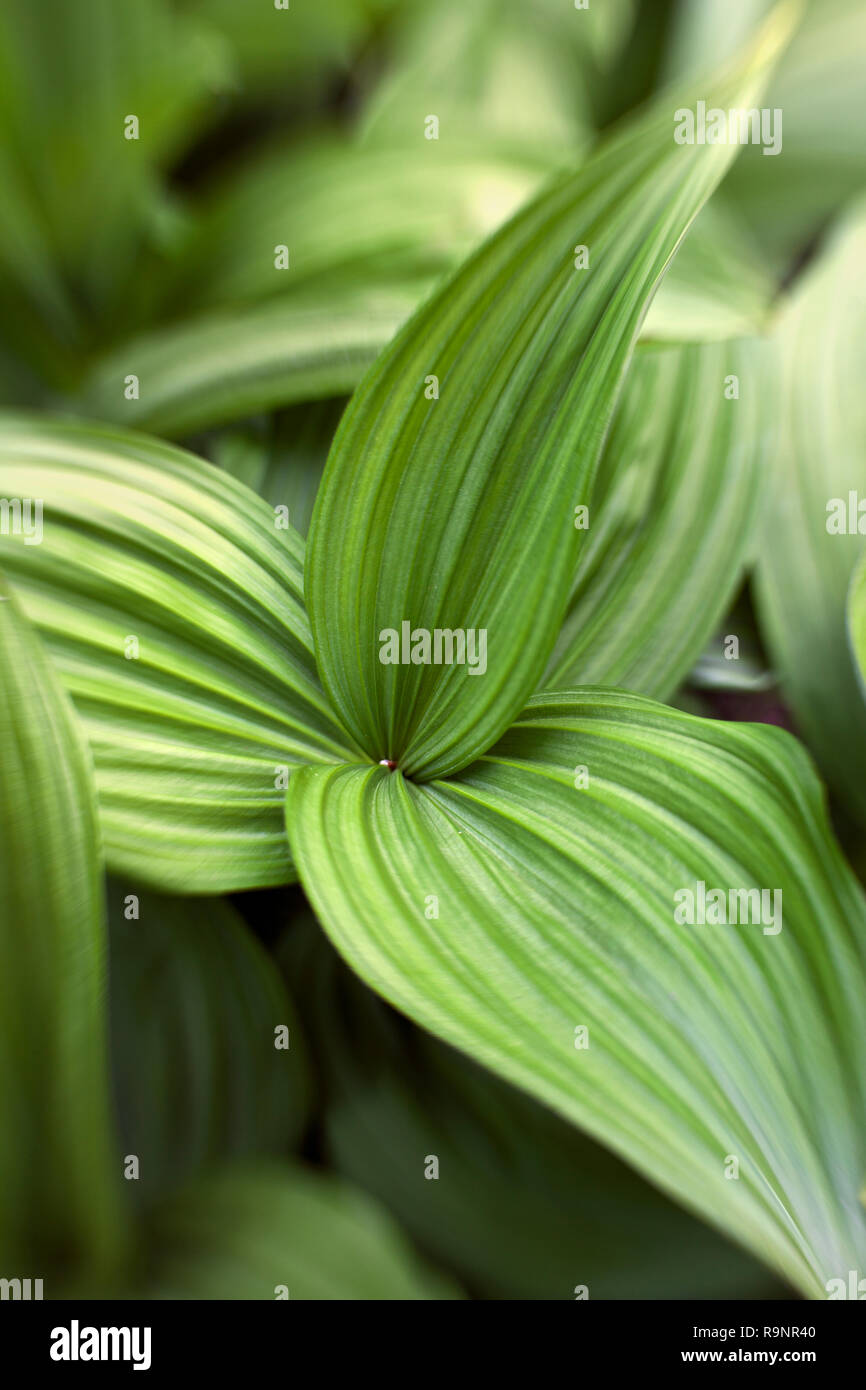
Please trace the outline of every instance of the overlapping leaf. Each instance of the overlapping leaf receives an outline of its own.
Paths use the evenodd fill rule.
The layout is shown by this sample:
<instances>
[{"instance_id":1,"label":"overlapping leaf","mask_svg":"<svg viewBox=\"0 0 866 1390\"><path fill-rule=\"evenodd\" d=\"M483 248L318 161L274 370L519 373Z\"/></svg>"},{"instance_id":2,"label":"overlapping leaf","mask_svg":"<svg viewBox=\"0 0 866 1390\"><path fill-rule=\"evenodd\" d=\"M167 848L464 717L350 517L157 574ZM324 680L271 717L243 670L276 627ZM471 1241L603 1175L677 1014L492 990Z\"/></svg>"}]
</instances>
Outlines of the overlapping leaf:
<instances>
[{"instance_id":1,"label":"overlapping leaf","mask_svg":"<svg viewBox=\"0 0 866 1390\"><path fill-rule=\"evenodd\" d=\"M344 966L313 918L292 920L279 952L310 1031L319 1071L327 1152L337 1170L375 1195L444 1267L456 1268L476 1297L574 1299L576 1286L585 1285L590 1298L671 1298L768 1296L780 1290L764 1270L663 1197L636 1174L546 1108L396 1016Z\"/></svg>"},{"instance_id":2,"label":"overlapping leaf","mask_svg":"<svg viewBox=\"0 0 866 1390\"><path fill-rule=\"evenodd\" d=\"M779 326L783 398L778 453L761 530L756 589L762 633L801 731L830 783L861 822L866 820L866 722L863 718L863 696L852 659L846 624L846 601L852 573L866 546L866 400L861 383L866 356L866 209L861 205L804 279Z\"/></svg>"},{"instance_id":3,"label":"overlapping leaf","mask_svg":"<svg viewBox=\"0 0 866 1390\"><path fill-rule=\"evenodd\" d=\"M673 98L668 98L593 157L580 173L555 183L483 247L412 319L359 386L342 420L325 473L312 526L306 588L321 676L347 726L371 757L395 759L411 775L427 778L463 767L503 731L539 680L561 624L576 567L580 533L573 524L575 507L590 502L595 463L642 316L675 247L731 159L730 146L679 146L672 139ZM486 633L486 672L474 680L465 664L382 664L382 637L406 624L410 631L473 630ZM779 10L743 63L715 81L712 98L723 105L751 104L788 30L789 13ZM589 268L582 268L575 244L589 248Z\"/></svg>"},{"instance_id":4,"label":"overlapping leaf","mask_svg":"<svg viewBox=\"0 0 866 1390\"><path fill-rule=\"evenodd\" d=\"M636 352L605 449L589 522L588 540L580 560L569 609L544 681L551 688L593 683L616 685L663 699L674 691L696 658L732 599L749 551L774 420L772 382L762 344L745 341L653 349L644 346Z\"/></svg>"},{"instance_id":5,"label":"overlapping leaf","mask_svg":"<svg viewBox=\"0 0 866 1390\"><path fill-rule=\"evenodd\" d=\"M144 1296L172 1299L261 1300L421 1300L457 1297L456 1289L424 1266L385 1213L368 1198L345 1183L298 1167L257 1164L232 1168L215 1177L199 1181L156 1212L151 1230L154 1247L155 1278Z\"/></svg>"},{"instance_id":6,"label":"overlapping leaf","mask_svg":"<svg viewBox=\"0 0 866 1390\"><path fill-rule=\"evenodd\" d=\"M295 1008L272 961L227 902L216 899L171 899L114 882L110 896L111 1010L112 1057L118 1126L123 1154L138 1157L138 1177L129 1189L145 1203L196 1177L206 1167L234 1157L288 1153L301 1136L309 1095L306 1051Z\"/></svg>"},{"instance_id":7,"label":"overlapping leaf","mask_svg":"<svg viewBox=\"0 0 866 1390\"><path fill-rule=\"evenodd\" d=\"M5 1277L45 1277L47 1297L58 1292L58 1280L108 1272L125 1238L119 1205L120 1178L110 1134L106 1032L102 1005L106 983L104 919L97 821L89 755L73 711L34 633L29 629L4 579L0 584L0 954L0 1254Z\"/></svg>"},{"instance_id":8,"label":"overlapping leaf","mask_svg":"<svg viewBox=\"0 0 866 1390\"><path fill-rule=\"evenodd\" d=\"M21 531L2 540L2 560L30 617L39 626L82 718L94 755L103 832L109 863L139 879L181 892L212 892L288 881L291 872L281 813L286 776L295 762L353 757L351 743L339 732L317 680L301 592L303 544L291 530L276 529L272 510L243 486L198 458L144 437L99 428L10 416L0 421L0 496L44 505L41 543Z\"/></svg>"},{"instance_id":9,"label":"overlapping leaf","mask_svg":"<svg viewBox=\"0 0 866 1390\"><path fill-rule=\"evenodd\" d=\"M866 692L866 556L853 576L849 595L848 616L850 637L854 658L860 673L861 680Z\"/></svg>"},{"instance_id":10,"label":"overlapping leaf","mask_svg":"<svg viewBox=\"0 0 866 1390\"><path fill-rule=\"evenodd\" d=\"M362 978L415 1020L585 1128L672 1196L746 1245L803 1292L821 1297L826 1281L864 1264L866 1213L859 1199L866 1163L863 1044L866 1033L866 902L831 835L819 783L799 745L777 729L703 721L621 692L588 690L536 698L494 751L456 777L419 786L382 768L300 769L289 786L288 830L305 887L333 943ZM699 886L722 890L725 914L719 924L700 922Z\"/></svg>"}]
</instances>

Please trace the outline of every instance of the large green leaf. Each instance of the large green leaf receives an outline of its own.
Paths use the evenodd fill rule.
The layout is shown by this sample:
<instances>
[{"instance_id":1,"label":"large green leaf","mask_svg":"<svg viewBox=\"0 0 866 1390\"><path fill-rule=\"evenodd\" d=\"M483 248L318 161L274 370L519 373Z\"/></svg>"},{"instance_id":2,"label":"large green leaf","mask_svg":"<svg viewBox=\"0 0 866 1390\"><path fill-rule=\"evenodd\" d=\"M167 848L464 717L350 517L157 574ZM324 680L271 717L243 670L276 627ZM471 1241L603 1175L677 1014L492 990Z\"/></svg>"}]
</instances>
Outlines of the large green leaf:
<instances>
[{"instance_id":1,"label":"large green leaf","mask_svg":"<svg viewBox=\"0 0 866 1390\"><path fill-rule=\"evenodd\" d=\"M276 529L274 513L261 499L212 465L146 437L95 427L6 415L0 422L0 495L8 499L40 499L45 506L41 544L30 544L24 534L3 537L0 556L29 616L39 626L81 715L94 755L103 832L109 865L148 883L182 892L209 893L289 881L291 870L282 819L282 800L288 769L298 761L341 760L355 755L331 715L317 679L302 596L303 542L290 530Z\"/></svg>"},{"instance_id":2,"label":"large green leaf","mask_svg":"<svg viewBox=\"0 0 866 1390\"><path fill-rule=\"evenodd\" d=\"M550 688L592 683L617 685L662 699L676 690L731 601L748 557L773 422L772 385L763 345L747 341L654 349L642 346L635 354L605 450L593 503L588 541L582 553L568 612L544 680Z\"/></svg>"},{"instance_id":3,"label":"large green leaf","mask_svg":"<svg viewBox=\"0 0 866 1390\"><path fill-rule=\"evenodd\" d=\"M832 787L861 822L866 822L866 725L863 695L847 640L846 605L851 576L866 547L866 400L862 384L866 355L866 206L861 205L802 283L779 326L783 396L779 445L760 536L756 591L762 633L798 725Z\"/></svg>"},{"instance_id":4,"label":"large green leaf","mask_svg":"<svg viewBox=\"0 0 866 1390\"><path fill-rule=\"evenodd\" d=\"M704 721L622 692L589 690L534 698L524 715L490 754L454 778L421 786L380 767L302 768L289 785L286 822L304 885L333 943L362 978L412 1018L580 1125L679 1201L744 1244L807 1295L822 1296L826 1280L864 1265L866 1213L859 1199L866 1167L863 1046L866 1035L866 902L831 835L819 783L798 743L776 728ZM678 923L690 891L698 902L699 886L722 890L739 921L750 915L730 891L766 890L759 923L690 925ZM737 1180L725 1176L731 1157L739 1163Z\"/></svg>"},{"instance_id":5,"label":"large green leaf","mask_svg":"<svg viewBox=\"0 0 866 1390\"><path fill-rule=\"evenodd\" d=\"M576 1284L586 1285L591 1298L759 1297L783 1292L763 1268L658 1193L631 1170L555 1114L392 1012L343 965L312 916L293 919L278 949L289 981L302 1005L319 1069L319 1090L327 1155L338 1171L374 1194L441 1265L455 1269L477 1297L574 1299Z\"/></svg>"},{"instance_id":6,"label":"large green leaf","mask_svg":"<svg viewBox=\"0 0 866 1390\"><path fill-rule=\"evenodd\" d=\"M0 1253L4 1276L46 1277L48 1290L71 1273L106 1273L125 1238L119 1205L120 1169L112 1148L108 1098L108 1069L103 1003L106 982L104 916L97 822L90 758L72 709L35 634L29 629L4 579L0 583L0 917Z\"/></svg>"},{"instance_id":7,"label":"large green leaf","mask_svg":"<svg viewBox=\"0 0 866 1390\"><path fill-rule=\"evenodd\" d=\"M155 1213L150 1226L154 1267L153 1282L143 1296L166 1299L265 1300L424 1300L457 1297L453 1287L423 1265L388 1216L371 1200L344 1182L298 1167L262 1163L231 1168L209 1179L202 1178Z\"/></svg>"},{"instance_id":8,"label":"large green leaf","mask_svg":"<svg viewBox=\"0 0 866 1390\"><path fill-rule=\"evenodd\" d=\"M275 965L227 902L216 899L171 899L113 881L110 896L111 1019L113 1076L120 1139L124 1155L134 1154L139 1160L138 1180L128 1183L133 1196L147 1203L193 1177L222 1158L287 1153L300 1139L309 1098L306 1050L294 1007Z\"/></svg>"},{"instance_id":9,"label":"large green leaf","mask_svg":"<svg viewBox=\"0 0 866 1390\"><path fill-rule=\"evenodd\" d=\"M542 674L565 612L583 531L576 530L574 508L590 501L595 463L642 315L681 237L731 160L732 146L679 146L672 137L676 98L669 97L604 147L579 173L554 183L490 241L414 316L363 380L341 421L318 498L311 531L306 590L321 676L347 726L371 758L396 760L410 775L427 778L463 767L507 727ZM487 659L476 664L399 664L382 664L383 634L404 628L411 630L472 630L486 634ZM706 95L720 105L752 104L790 24L788 8L779 11L742 63L715 81ZM589 269L575 268L574 244L590 248Z\"/></svg>"}]
</instances>

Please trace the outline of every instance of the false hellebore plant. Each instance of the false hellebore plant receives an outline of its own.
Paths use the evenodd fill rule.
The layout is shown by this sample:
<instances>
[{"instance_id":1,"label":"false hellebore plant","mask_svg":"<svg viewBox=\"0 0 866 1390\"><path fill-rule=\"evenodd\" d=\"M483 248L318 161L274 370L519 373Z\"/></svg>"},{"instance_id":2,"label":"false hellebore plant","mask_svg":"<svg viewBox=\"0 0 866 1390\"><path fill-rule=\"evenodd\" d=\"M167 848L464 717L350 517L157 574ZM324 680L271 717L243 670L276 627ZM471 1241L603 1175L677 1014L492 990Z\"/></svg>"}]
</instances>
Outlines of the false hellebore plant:
<instances>
[{"instance_id":1,"label":"false hellebore plant","mask_svg":"<svg viewBox=\"0 0 866 1390\"><path fill-rule=\"evenodd\" d=\"M308 545L243 484L175 446L108 427L8 416L0 427L0 495L44 501L42 543L4 546L2 787L13 832L2 851L12 900L4 923L32 922L32 932L3 942L3 1026L26 1040L40 991L53 993L52 1054L24 1049L42 1071L44 1124L69 1135L70 1191L55 1222L57 1244L84 1239L97 1256L121 1240L118 1214L104 1199L109 1148L99 1075L101 934L95 796L107 863L114 874L176 893L213 894L301 881L326 932L356 974L410 1017L595 1137L682 1204L751 1249L808 1297L864 1265L866 921L863 896L831 835L819 781L798 742L775 728L702 720L617 686L671 689L690 660L690 646L659 647L652 617L683 594L654 587L652 544L627 563L603 545L606 509L629 505L627 459L648 427L680 487L694 486L687 526L699 534L680 583L700 584L700 549L727 545L738 562L747 546L754 488L740 440L762 384L759 357L726 343L642 353L625 374L647 307L679 243L734 156L729 146L684 147L672 140L670 97L608 142L578 173L553 183L482 247L416 313L365 375L341 420L319 492ZM786 14L775 14L748 55L706 94L721 108L752 107L784 36ZM772 931L674 912L687 889L708 896L717 885L742 902L751 890L779 895ZM33 1175L9 1147L3 1217L13 1234L33 1215ZM660 517L659 544L691 543ZM723 384L739 372L744 399L728 400ZM863 634L863 578L851 599ZM293 1200L274 1178L271 1207Z\"/></svg>"}]
</instances>

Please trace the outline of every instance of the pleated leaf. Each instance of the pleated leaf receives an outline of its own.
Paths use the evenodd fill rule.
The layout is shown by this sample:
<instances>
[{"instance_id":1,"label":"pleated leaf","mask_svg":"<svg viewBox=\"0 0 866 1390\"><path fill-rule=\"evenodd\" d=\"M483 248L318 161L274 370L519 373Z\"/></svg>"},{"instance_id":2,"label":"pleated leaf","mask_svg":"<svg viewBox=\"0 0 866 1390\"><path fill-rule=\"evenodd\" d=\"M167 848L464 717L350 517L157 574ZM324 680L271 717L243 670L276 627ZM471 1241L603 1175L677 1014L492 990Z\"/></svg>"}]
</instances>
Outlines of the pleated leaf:
<instances>
[{"instance_id":1,"label":"pleated leaf","mask_svg":"<svg viewBox=\"0 0 866 1390\"><path fill-rule=\"evenodd\" d=\"M306 1049L294 1006L271 959L226 900L214 899L172 899L113 881L110 896L111 1022L115 1102L122 1153L138 1157L138 1179L129 1185L133 1196L147 1204L224 1159L289 1152L301 1137L310 1093Z\"/></svg>"},{"instance_id":2,"label":"pleated leaf","mask_svg":"<svg viewBox=\"0 0 866 1390\"><path fill-rule=\"evenodd\" d=\"M860 1200L866 1157L863 1124L866 1022L866 902L832 837L819 784L799 744L776 728L702 721L624 692L589 690L534 698L524 715L492 752L457 777L420 786L384 768L301 769L290 784L286 809L290 836L307 894L335 946L364 980L419 1023L579 1125L643 1173L651 1182L746 1246L808 1296L823 1297L826 1281L864 1265L866 1213ZM701 912L701 894L721 889L724 911Z\"/></svg>"},{"instance_id":3,"label":"pleated leaf","mask_svg":"<svg viewBox=\"0 0 866 1390\"><path fill-rule=\"evenodd\" d=\"M103 1005L106 986L106 946L98 829L90 758L74 713L37 638L26 622L5 579L0 580L0 923L0 1249L4 1277L44 1277L47 1298L75 1271L81 1277L108 1273L124 1239L119 1200L121 1171L113 1150L108 1099L108 1053Z\"/></svg>"},{"instance_id":4,"label":"pleated leaf","mask_svg":"<svg viewBox=\"0 0 866 1390\"><path fill-rule=\"evenodd\" d=\"M642 346L635 353L600 467L588 533L564 624L544 678L552 689L579 684L611 684L663 699L677 688L728 608L748 559L774 424L772 377L763 344L741 341L654 349Z\"/></svg>"},{"instance_id":5,"label":"pleated leaf","mask_svg":"<svg viewBox=\"0 0 866 1390\"><path fill-rule=\"evenodd\" d=\"M178 1300L422 1300L458 1297L454 1287L424 1266L389 1217L370 1199L340 1180L296 1166L258 1163L233 1168L200 1180L156 1212L150 1228L153 1245L154 1280L144 1297Z\"/></svg>"},{"instance_id":6,"label":"pleated leaf","mask_svg":"<svg viewBox=\"0 0 866 1390\"><path fill-rule=\"evenodd\" d=\"M861 204L804 278L778 329L783 394L778 451L760 535L756 591L761 632L799 727L829 783L861 823L866 823L866 722L863 718L863 697L848 639L846 608L851 576L866 547L866 404L862 384L866 352L866 205Z\"/></svg>"},{"instance_id":7,"label":"pleated leaf","mask_svg":"<svg viewBox=\"0 0 866 1390\"><path fill-rule=\"evenodd\" d=\"M204 461L145 437L96 427L7 416L0 419L0 496L22 502L20 531L2 539L0 557L29 617L38 625L82 719L94 756L102 826L109 866L158 887L201 894L285 882L292 876L282 817L282 800L289 769L300 761L342 760L352 744L340 734L317 680L302 595L303 542L290 530L276 529L274 512L250 491ZM41 540L36 544L36 508L22 505L42 503Z\"/></svg>"},{"instance_id":8,"label":"pleated leaf","mask_svg":"<svg viewBox=\"0 0 866 1390\"><path fill-rule=\"evenodd\" d=\"M630 1169L547 1108L395 1014L344 966L312 917L292 920L278 952L301 1005L319 1068L328 1158L340 1173L373 1194L441 1267L455 1270L479 1298L574 1299L576 1286L585 1285L590 1298L739 1298L778 1295L783 1290L762 1267L660 1194ZM422 1179L437 1159L436 1181Z\"/></svg>"},{"instance_id":9,"label":"pleated leaf","mask_svg":"<svg viewBox=\"0 0 866 1390\"><path fill-rule=\"evenodd\" d=\"M673 139L673 113L681 99L671 95L612 140L575 175L557 181L496 235L414 316L367 375L348 405L332 449L312 522L306 591L321 676L347 726L371 758L390 758L415 777L428 778L464 767L506 728L540 679L564 615L580 549L574 508L590 503L596 461L641 318L677 244L731 160L733 146L679 146ZM751 105L789 27L790 11L778 10L747 57L703 94L721 106ZM408 644L389 649L390 633L484 632L487 657L465 664L409 664ZM589 267L584 266L576 245L588 248Z\"/></svg>"}]
</instances>

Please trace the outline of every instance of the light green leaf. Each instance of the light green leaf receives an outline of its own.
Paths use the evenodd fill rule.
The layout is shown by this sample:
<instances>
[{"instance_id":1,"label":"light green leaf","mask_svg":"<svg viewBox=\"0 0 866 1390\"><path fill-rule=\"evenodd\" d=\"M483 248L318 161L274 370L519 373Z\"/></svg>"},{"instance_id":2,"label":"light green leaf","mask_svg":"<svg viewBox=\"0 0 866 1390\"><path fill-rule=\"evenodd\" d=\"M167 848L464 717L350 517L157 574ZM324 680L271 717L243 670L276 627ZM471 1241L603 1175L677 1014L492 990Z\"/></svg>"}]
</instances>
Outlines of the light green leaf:
<instances>
[{"instance_id":1,"label":"light green leaf","mask_svg":"<svg viewBox=\"0 0 866 1390\"><path fill-rule=\"evenodd\" d=\"M0 421L0 497L43 502L42 543L12 533L0 542L0 560L20 594L24 609L40 629L81 716L94 756L102 826L109 866L146 882L180 892L210 893L289 881L291 870L282 819L283 792L289 769L299 761L340 760L355 753L338 729L317 680L302 595L303 542L290 530L276 530L274 511L242 485L199 459L152 439L99 427L4 415Z\"/></svg>"},{"instance_id":2,"label":"light green leaf","mask_svg":"<svg viewBox=\"0 0 866 1390\"><path fill-rule=\"evenodd\" d=\"M393 58L389 72L374 91L361 125L367 140L415 146L417 161L426 168L436 164L441 153L457 144L539 150L570 163L588 139L592 127L591 90L603 60L619 42L631 16L630 0L610 0L581 12L556 0L535 0L530 17L522 0L477 0L469 6L459 0L436 0L429 4L404 6L392 40ZM439 122L435 140L424 134L431 112Z\"/></svg>"},{"instance_id":3,"label":"light green leaf","mask_svg":"<svg viewBox=\"0 0 866 1390\"><path fill-rule=\"evenodd\" d=\"M574 506L590 503L595 464L630 352L648 302L683 234L729 163L729 146L682 146L673 141L675 98L669 96L597 153L580 173L558 181L497 234L414 316L361 383L341 421L318 497L311 531L306 590L321 678L348 727L370 757L395 759L406 772L425 779L464 767L505 729L540 679L563 618L576 567L581 532L574 528ZM382 664L387 634L406 625L409 630L467 630L486 634L486 659L478 657L474 680L466 664L406 664ZM720 105L751 104L789 28L790 10L780 9L740 67L718 78L709 92ZM589 269L575 268L575 244L589 247Z\"/></svg>"},{"instance_id":4,"label":"light green leaf","mask_svg":"<svg viewBox=\"0 0 866 1390\"><path fill-rule=\"evenodd\" d=\"M692 342L717 341L759 333L767 328L777 287L737 219L714 198L702 211L684 241L651 304L641 330L642 342Z\"/></svg>"},{"instance_id":5,"label":"light green leaf","mask_svg":"<svg viewBox=\"0 0 866 1390\"><path fill-rule=\"evenodd\" d=\"M416 283L430 285L511 215L554 168L550 157L504 154L493 148L457 149L448 141L432 160L419 158L418 144L425 144L420 128L412 150L368 148L333 133L319 134L297 143L277 145L224 177L198 208L198 229L176 270L171 294L173 309L197 310L285 295L313 294L338 309L344 292ZM282 245L288 251L288 266L278 267L275 252Z\"/></svg>"},{"instance_id":6,"label":"light green leaf","mask_svg":"<svg viewBox=\"0 0 866 1390\"><path fill-rule=\"evenodd\" d=\"M416 305L429 283L347 289L336 301L330 291L318 296L281 296L266 302L196 317L151 332L113 352L94 371L77 403L83 413L173 437L237 420L258 411L349 392ZM139 399L126 400L123 385L130 372L139 377Z\"/></svg>"},{"instance_id":7,"label":"light green leaf","mask_svg":"<svg viewBox=\"0 0 866 1390\"><path fill-rule=\"evenodd\" d=\"M313 918L292 920L278 952L303 1008L320 1071L327 1154L339 1172L374 1194L439 1264L456 1270L478 1298L574 1299L576 1283L587 1285L590 1298L736 1298L779 1295L782 1291L762 1267L669 1201L636 1174L557 1115L393 1013L343 965ZM428 1171L430 1155L438 1159L438 1181L418 1181Z\"/></svg>"},{"instance_id":8,"label":"light green leaf","mask_svg":"<svg viewBox=\"0 0 866 1390\"><path fill-rule=\"evenodd\" d=\"M550 689L579 684L612 684L663 699L676 690L734 597L749 551L773 424L773 382L762 343L742 342L657 349L642 347L635 353L604 453L570 606L544 680Z\"/></svg>"},{"instance_id":9,"label":"light green leaf","mask_svg":"<svg viewBox=\"0 0 866 1390\"><path fill-rule=\"evenodd\" d=\"M49 1297L73 1267L82 1275L110 1270L125 1238L120 1208L120 1167L113 1150L108 1100L108 1069L103 1004L106 981L104 915L96 812L90 758L72 709L35 634L26 623L5 580L0 580L0 923L0 1253L4 1275L45 1277Z\"/></svg>"},{"instance_id":10,"label":"light green leaf","mask_svg":"<svg viewBox=\"0 0 866 1390\"><path fill-rule=\"evenodd\" d=\"M289 786L286 823L304 885L330 938L360 977L419 1023L575 1122L677 1200L742 1243L808 1296L822 1297L826 1280L864 1265L866 1213L859 1198L866 1166L863 1047L866 1036L866 901L831 836L820 786L799 744L778 729L700 720L623 692L589 690L537 698L493 751L457 777L420 786L382 768L299 769ZM722 892L739 924L700 924L699 885ZM692 893L695 926L677 922ZM749 901L728 894L763 891ZM734 1158L738 1180L725 1178Z\"/></svg>"},{"instance_id":11,"label":"light green leaf","mask_svg":"<svg viewBox=\"0 0 866 1390\"><path fill-rule=\"evenodd\" d=\"M779 450L767 496L756 575L756 596L762 634L800 730L832 787L861 822L866 822L866 725L863 695L851 655L846 624L846 605L851 576L866 547L866 397L862 388L866 359L866 205L861 205L803 280L779 326L783 398Z\"/></svg>"},{"instance_id":12,"label":"light green leaf","mask_svg":"<svg viewBox=\"0 0 866 1390\"><path fill-rule=\"evenodd\" d=\"M457 1297L455 1288L423 1265L394 1224L374 1202L343 1182L300 1167L263 1163L230 1168L209 1179L201 1179L154 1214L150 1228L154 1248L155 1278L143 1296L167 1299L265 1300L425 1300Z\"/></svg>"},{"instance_id":13,"label":"light green leaf","mask_svg":"<svg viewBox=\"0 0 866 1390\"><path fill-rule=\"evenodd\" d=\"M858 668L865 695L866 695L866 555L852 578L848 604L848 619L850 638L854 659ZM866 709L863 716L866 718Z\"/></svg>"},{"instance_id":14,"label":"light green leaf","mask_svg":"<svg viewBox=\"0 0 866 1390\"><path fill-rule=\"evenodd\" d=\"M866 105L863 100L862 76L866 58L866 12L860 0L807 0L802 21L769 84L763 105L769 112L778 111L777 126L783 139L780 154L765 156L758 146L747 148L728 179L722 196L746 219L754 236L785 272L847 200L857 196L866 182ZM769 8L772 0L739 0L735 7L726 0L704 0L678 6L667 71L680 77L718 61L745 39Z\"/></svg>"},{"instance_id":15,"label":"light green leaf","mask_svg":"<svg viewBox=\"0 0 866 1390\"><path fill-rule=\"evenodd\" d=\"M146 1203L197 1176L206 1166L226 1158L287 1153L301 1138L310 1093L306 1049L294 1006L271 959L227 902L217 899L171 899L113 881L110 894L111 1023L114 1087L122 1152L139 1157L139 1179L129 1184L135 1197Z\"/></svg>"}]
</instances>

